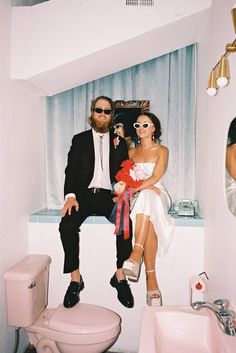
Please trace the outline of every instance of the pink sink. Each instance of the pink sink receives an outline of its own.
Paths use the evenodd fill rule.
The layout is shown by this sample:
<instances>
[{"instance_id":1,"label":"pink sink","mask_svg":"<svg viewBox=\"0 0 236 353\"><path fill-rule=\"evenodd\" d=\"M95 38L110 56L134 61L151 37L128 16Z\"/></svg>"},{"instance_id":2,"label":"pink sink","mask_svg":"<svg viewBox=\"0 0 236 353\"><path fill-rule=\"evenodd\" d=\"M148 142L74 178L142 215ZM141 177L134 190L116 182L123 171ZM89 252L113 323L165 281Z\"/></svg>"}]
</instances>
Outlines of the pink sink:
<instances>
[{"instance_id":1,"label":"pink sink","mask_svg":"<svg viewBox=\"0 0 236 353\"><path fill-rule=\"evenodd\" d=\"M140 338L139 353L236 353L236 337L229 336L222 332L218 324L217 318L207 309L202 309L198 311L193 310L190 306L158 306L154 307L144 307L142 315L140 333Z\"/></svg>"}]
</instances>

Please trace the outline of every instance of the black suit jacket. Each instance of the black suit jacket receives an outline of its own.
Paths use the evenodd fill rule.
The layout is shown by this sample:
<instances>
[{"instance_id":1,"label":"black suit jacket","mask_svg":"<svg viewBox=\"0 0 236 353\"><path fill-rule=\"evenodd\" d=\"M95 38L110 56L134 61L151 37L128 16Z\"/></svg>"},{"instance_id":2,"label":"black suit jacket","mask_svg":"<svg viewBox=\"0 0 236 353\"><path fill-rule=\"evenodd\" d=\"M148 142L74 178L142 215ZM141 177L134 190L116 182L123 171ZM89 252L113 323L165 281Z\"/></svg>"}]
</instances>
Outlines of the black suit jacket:
<instances>
[{"instance_id":1,"label":"black suit jacket","mask_svg":"<svg viewBox=\"0 0 236 353\"><path fill-rule=\"evenodd\" d=\"M64 191L64 195L70 193L74 193L78 199L80 194L86 189L87 189L93 177L95 160L94 145L93 140L92 129L90 129L74 136L72 140L72 144L70 150L68 154L68 162L67 166L65 170L66 177L65 178ZM119 137L119 144L115 149L114 143L114 139L117 135L113 134L111 130L109 133L110 141L110 154L109 159L110 171L110 175L111 183L115 182L115 176L117 172L120 168L122 161L128 159L128 152L126 142L123 138Z\"/></svg>"}]
</instances>

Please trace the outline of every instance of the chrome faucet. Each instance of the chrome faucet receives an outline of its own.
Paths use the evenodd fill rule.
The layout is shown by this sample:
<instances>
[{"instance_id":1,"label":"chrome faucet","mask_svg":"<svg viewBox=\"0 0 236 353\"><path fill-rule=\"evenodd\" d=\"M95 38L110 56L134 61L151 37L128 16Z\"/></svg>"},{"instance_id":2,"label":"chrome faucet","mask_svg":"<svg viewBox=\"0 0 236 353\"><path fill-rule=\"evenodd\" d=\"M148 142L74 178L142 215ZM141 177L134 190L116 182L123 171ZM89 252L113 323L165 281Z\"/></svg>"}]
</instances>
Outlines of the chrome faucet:
<instances>
[{"instance_id":1,"label":"chrome faucet","mask_svg":"<svg viewBox=\"0 0 236 353\"><path fill-rule=\"evenodd\" d=\"M235 312L229 309L229 301L226 299L217 299L212 303L204 301L198 301L191 304L192 308L195 310L201 310L202 308L206 308L210 310L214 313L218 320L220 324L221 325L219 325L223 332L227 334L232 336L236 336L236 329Z\"/></svg>"}]
</instances>

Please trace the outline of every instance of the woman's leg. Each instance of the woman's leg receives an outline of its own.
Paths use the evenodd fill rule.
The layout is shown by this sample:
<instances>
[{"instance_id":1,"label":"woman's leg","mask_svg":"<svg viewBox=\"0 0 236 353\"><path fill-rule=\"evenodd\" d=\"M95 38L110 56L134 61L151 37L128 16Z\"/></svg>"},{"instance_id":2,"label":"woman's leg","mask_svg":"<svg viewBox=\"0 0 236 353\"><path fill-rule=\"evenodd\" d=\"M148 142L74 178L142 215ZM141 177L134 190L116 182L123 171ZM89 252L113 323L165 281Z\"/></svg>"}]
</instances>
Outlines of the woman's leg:
<instances>
[{"instance_id":1,"label":"woman's leg","mask_svg":"<svg viewBox=\"0 0 236 353\"><path fill-rule=\"evenodd\" d=\"M144 246L146 241L147 236L150 222L150 217L146 215L142 214L137 214L136 217L135 232L135 242L133 250L129 257L126 261L124 261L122 268L124 275L126 275L129 280L134 281L138 281L140 273L142 259L144 250Z\"/></svg>"},{"instance_id":2,"label":"woman's leg","mask_svg":"<svg viewBox=\"0 0 236 353\"><path fill-rule=\"evenodd\" d=\"M150 217L144 214L137 214L136 217L135 231L134 234L135 238L135 242L133 250L129 258L135 262L140 262L143 255L143 250L146 239L148 234L150 221ZM139 244L136 247L135 244Z\"/></svg>"},{"instance_id":3,"label":"woman's leg","mask_svg":"<svg viewBox=\"0 0 236 353\"><path fill-rule=\"evenodd\" d=\"M146 271L147 287L147 291L149 291L159 289L158 282L157 282L155 269L156 255L158 247L158 241L152 222L150 222L147 236L144 248L144 260Z\"/></svg>"},{"instance_id":4,"label":"woman's leg","mask_svg":"<svg viewBox=\"0 0 236 353\"><path fill-rule=\"evenodd\" d=\"M157 280L156 275L155 267L157 248L158 250L158 239L153 226L152 222L150 222L147 236L144 248L144 260L146 271L146 275L147 297L147 304L151 306L152 305L162 305L162 299L161 294Z\"/></svg>"}]
</instances>

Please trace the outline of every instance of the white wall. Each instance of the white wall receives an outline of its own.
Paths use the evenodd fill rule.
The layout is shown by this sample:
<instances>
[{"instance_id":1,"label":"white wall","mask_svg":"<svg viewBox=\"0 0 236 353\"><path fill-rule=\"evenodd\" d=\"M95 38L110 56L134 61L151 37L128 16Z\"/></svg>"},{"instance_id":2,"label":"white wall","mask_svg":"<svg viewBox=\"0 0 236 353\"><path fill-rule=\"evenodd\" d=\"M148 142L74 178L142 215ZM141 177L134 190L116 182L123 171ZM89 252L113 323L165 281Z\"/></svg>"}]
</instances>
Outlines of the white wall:
<instances>
[{"instance_id":1,"label":"white wall","mask_svg":"<svg viewBox=\"0 0 236 353\"><path fill-rule=\"evenodd\" d=\"M0 234L0 313L0 351L6 353L12 352L14 347L14 334L13 329L8 326L6 322L6 313L5 290L4 283L2 277L4 271L23 256L28 253L28 214L45 205L45 190L44 177L45 173L44 164L45 122L43 98L36 97L27 89L14 82L10 79L10 66L11 54L10 50L11 40L11 10L10 1L0 1L0 8L0 120L1 124L0 133Z\"/></svg>"},{"instance_id":2,"label":"white wall","mask_svg":"<svg viewBox=\"0 0 236 353\"><path fill-rule=\"evenodd\" d=\"M197 142L198 150L197 163L198 197L204 207L205 227L206 236L205 243L205 270L208 274L210 279L209 283L210 287L207 297L211 300L216 299L216 297L226 297L236 306L236 286L234 270L235 266L236 250L236 219L228 210L225 200L224 175L226 135L230 122L236 115L236 101L235 97L236 87L236 54L231 54L229 58L231 73L231 81L228 87L220 89L217 96L213 97L207 96L206 89L208 78L210 71L218 61L224 52L226 43L232 42L235 37L230 11L236 0L230 0L226 2L219 0L214 0L209 26L202 34L199 44L198 85L197 94L198 98L197 131Z\"/></svg>"}]
</instances>

